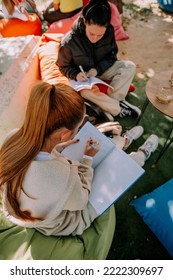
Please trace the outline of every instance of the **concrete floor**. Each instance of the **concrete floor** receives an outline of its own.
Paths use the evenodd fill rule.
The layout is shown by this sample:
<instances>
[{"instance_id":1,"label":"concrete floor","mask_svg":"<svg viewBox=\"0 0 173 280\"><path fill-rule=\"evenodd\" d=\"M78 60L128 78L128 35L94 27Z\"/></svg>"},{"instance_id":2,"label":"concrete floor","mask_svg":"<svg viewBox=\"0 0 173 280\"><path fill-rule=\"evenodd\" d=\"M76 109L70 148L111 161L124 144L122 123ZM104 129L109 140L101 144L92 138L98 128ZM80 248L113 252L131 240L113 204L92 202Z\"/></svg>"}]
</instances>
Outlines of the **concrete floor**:
<instances>
[{"instance_id":1,"label":"concrete floor","mask_svg":"<svg viewBox=\"0 0 173 280\"><path fill-rule=\"evenodd\" d=\"M0 145L1 145L7 133L12 129L21 125L24 117L27 102L29 94L29 89L31 85L35 80L39 78L37 50L37 44L38 40L32 35L28 36L20 37L13 37L0 39L0 101Z\"/></svg>"}]
</instances>

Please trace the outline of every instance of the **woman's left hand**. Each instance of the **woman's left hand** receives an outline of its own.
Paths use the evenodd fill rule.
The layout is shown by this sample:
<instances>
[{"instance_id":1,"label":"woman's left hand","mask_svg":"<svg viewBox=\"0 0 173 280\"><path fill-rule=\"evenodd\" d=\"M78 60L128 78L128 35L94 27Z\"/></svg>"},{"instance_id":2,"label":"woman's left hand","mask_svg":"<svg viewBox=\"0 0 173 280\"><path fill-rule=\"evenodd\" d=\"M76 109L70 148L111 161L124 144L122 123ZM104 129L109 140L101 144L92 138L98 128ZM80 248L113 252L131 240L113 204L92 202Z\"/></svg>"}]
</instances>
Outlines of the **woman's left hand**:
<instances>
[{"instance_id":1,"label":"woman's left hand","mask_svg":"<svg viewBox=\"0 0 173 280\"><path fill-rule=\"evenodd\" d=\"M107 122L102 124L101 124L97 126L97 129L101 132L103 133L110 132L114 135L121 135L122 133L122 126L118 123L120 122Z\"/></svg>"}]
</instances>

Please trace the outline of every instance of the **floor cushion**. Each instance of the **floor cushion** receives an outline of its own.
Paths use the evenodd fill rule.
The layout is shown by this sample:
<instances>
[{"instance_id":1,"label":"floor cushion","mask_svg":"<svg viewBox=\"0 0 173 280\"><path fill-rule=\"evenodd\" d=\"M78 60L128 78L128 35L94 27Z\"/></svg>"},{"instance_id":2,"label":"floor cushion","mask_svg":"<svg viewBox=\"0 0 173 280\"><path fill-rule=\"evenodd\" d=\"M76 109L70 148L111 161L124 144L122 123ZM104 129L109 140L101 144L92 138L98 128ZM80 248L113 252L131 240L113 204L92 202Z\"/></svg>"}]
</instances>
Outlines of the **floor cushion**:
<instances>
[{"instance_id":1,"label":"floor cushion","mask_svg":"<svg viewBox=\"0 0 173 280\"><path fill-rule=\"evenodd\" d=\"M49 26L46 32L47 33L64 33L64 34L68 32L71 29L74 22L78 17L80 14L80 12L75 15L69 18L64 19L54 22L51 24Z\"/></svg>"},{"instance_id":2,"label":"floor cushion","mask_svg":"<svg viewBox=\"0 0 173 280\"><path fill-rule=\"evenodd\" d=\"M107 92L108 87L106 85L102 84L98 84L97 86L98 86L100 91L104 93L108 93ZM135 91L135 87L134 84L130 84L130 86L128 92L129 93ZM110 84L110 81L107 81L105 82Z\"/></svg>"},{"instance_id":3,"label":"floor cushion","mask_svg":"<svg viewBox=\"0 0 173 280\"><path fill-rule=\"evenodd\" d=\"M79 236L62 236L64 237L47 236L43 235L34 229L28 228L24 228L13 224L6 219L2 212L1 203L0 204L0 259L3 260L99 260L106 259L108 253L111 245L114 233L115 227L115 211L113 206L108 210L101 216L95 220L89 228L85 230L83 234Z\"/></svg>"},{"instance_id":4,"label":"floor cushion","mask_svg":"<svg viewBox=\"0 0 173 280\"><path fill-rule=\"evenodd\" d=\"M36 14L30 14L29 16L29 20L25 21L22 20L17 18L1 19L0 20L0 33L2 36L3 37L11 37L22 36L31 35L40 36L42 33L42 24L39 18Z\"/></svg>"},{"instance_id":5,"label":"floor cushion","mask_svg":"<svg viewBox=\"0 0 173 280\"><path fill-rule=\"evenodd\" d=\"M111 9L111 24L112 24L114 28L114 32L116 40L116 41L125 40L129 38L129 36L125 31L122 25L122 19L117 7L115 4L109 2Z\"/></svg>"},{"instance_id":6,"label":"floor cushion","mask_svg":"<svg viewBox=\"0 0 173 280\"><path fill-rule=\"evenodd\" d=\"M164 246L167 250L173 259L173 179L171 179L150 193L144 195L130 202L130 205L132 205L141 217L146 224L153 232Z\"/></svg>"},{"instance_id":7,"label":"floor cushion","mask_svg":"<svg viewBox=\"0 0 173 280\"><path fill-rule=\"evenodd\" d=\"M60 72L59 68L56 64L59 48L59 44L63 34L51 34L45 33L41 36L38 51L38 55L40 67L40 71L41 79L46 82L51 83L49 84L63 83L68 85L69 83L68 79Z\"/></svg>"},{"instance_id":8,"label":"floor cushion","mask_svg":"<svg viewBox=\"0 0 173 280\"><path fill-rule=\"evenodd\" d=\"M161 9L169 13L173 13L173 0L158 0L158 3Z\"/></svg>"},{"instance_id":9,"label":"floor cushion","mask_svg":"<svg viewBox=\"0 0 173 280\"><path fill-rule=\"evenodd\" d=\"M83 7L88 4L89 0L83 0Z\"/></svg>"}]
</instances>

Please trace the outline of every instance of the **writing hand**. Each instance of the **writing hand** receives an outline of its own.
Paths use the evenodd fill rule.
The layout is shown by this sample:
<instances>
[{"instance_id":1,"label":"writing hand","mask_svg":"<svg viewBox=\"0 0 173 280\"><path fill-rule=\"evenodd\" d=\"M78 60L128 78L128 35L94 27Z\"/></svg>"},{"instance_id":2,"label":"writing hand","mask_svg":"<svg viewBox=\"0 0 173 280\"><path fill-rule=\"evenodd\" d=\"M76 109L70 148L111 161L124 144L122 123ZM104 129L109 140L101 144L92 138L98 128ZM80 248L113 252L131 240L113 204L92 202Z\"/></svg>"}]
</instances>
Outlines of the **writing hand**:
<instances>
[{"instance_id":1,"label":"writing hand","mask_svg":"<svg viewBox=\"0 0 173 280\"><path fill-rule=\"evenodd\" d=\"M84 151L84 155L87 155L93 157L97 154L100 149L99 143L91 138L87 141L86 146Z\"/></svg>"},{"instance_id":2,"label":"writing hand","mask_svg":"<svg viewBox=\"0 0 173 280\"><path fill-rule=\"evenodd\" d=\"M21 13L23 13L29 20L29 15L27 11L26 11L24 7L20 6L19 9Z\"/></svg>"},{"instance_id":3,"label":"writing hand","mask_svg":"<svg viewBox=\"0 0 173 280\"><path fill-rule=\"evenodd\" d=\"M81 72L77 74L76 79L77 81L82 82L88 80L88 77L86 76L87 75L82 72Z\"/></svg>"}]
</instances>

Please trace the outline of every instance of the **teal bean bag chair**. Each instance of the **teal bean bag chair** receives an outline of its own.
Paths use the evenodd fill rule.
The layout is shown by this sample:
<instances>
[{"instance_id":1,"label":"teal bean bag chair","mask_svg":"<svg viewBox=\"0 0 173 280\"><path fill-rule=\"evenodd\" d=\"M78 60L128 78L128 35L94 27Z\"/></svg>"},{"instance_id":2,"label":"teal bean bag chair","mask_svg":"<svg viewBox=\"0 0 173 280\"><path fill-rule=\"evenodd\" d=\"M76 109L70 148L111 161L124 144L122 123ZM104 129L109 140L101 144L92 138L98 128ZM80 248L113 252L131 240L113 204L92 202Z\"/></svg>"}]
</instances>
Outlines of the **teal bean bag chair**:
<instances>
[{"instance_id":1,"label":"teal bean bag chair","mask_svg":"<svg viewBox=\"0 0 173 280\"><path fill-rule=\"evenodd\" d=\"M169 13L173 13L173 0L159 0L157 1L159 5L162 10Z\"/></svg>"},{"instance_id":2,"label":"teal bean bag chair","mask_svg":"<svg viewBox=\"0 0 173 280\"><path fill-rule=\"evenodd\" d=\"M106 259L108 253L111 245L114 233L115 227L115 211L113 206L108 210L101 216L97 218L87 230L85 230L83 234L79 236L68 236L64 237L48 236L43 235L34 229L20 227L13 224L7 220L2 211L2 206L0 202L0 259L3 260L102 260Z\"/></svg>"}]
</instances>

